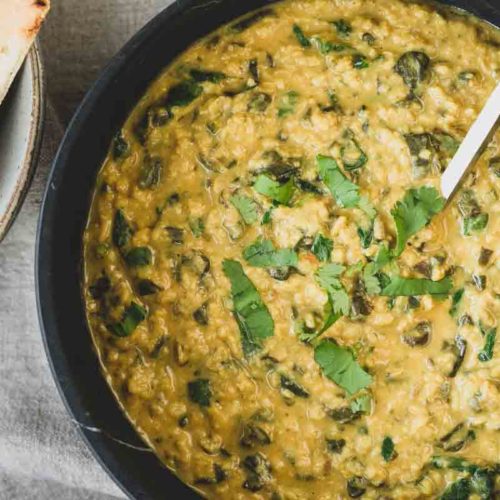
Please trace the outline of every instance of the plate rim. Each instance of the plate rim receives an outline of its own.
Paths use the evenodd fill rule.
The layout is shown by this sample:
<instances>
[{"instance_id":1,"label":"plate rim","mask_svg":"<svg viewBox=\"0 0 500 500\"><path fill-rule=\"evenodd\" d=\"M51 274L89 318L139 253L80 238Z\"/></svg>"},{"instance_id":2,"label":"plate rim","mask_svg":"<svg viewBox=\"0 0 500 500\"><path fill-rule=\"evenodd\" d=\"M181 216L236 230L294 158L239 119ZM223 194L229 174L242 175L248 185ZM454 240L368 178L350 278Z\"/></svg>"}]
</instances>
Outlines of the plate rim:
<instances>
[{"instance_id":1,"label":"plate rim","mask_svg":"<svg viewBox=\"0 0 500 500\"><path fill-rule=\"evenodd\" d=\"M46 97L45 79L42 56L38 38L29 51L24 63L30 65L33 80L32 95L32 108L30 126L26 150L16 181L16 186L8 202L7 207L3 214L0 214L0 243L5 239L22 207L32 182L40 154L42 141L44 132L44 125Z\"/></svg>"}]
</instances>

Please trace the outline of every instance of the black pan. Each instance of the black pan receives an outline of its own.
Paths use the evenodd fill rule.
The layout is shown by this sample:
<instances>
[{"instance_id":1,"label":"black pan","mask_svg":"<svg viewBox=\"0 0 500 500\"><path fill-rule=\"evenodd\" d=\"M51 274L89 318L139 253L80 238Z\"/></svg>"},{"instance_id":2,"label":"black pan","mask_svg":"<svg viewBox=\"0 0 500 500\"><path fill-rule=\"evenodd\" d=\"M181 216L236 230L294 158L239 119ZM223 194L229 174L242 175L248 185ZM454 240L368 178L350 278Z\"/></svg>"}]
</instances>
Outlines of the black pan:
<instances>
[{"instance_id":1,"label":"black pan","mask_svg":"<svg viewBox=\"0 0 500 500\"><path fill-rule=\"evenodd\" d=\"M54 161L43 203L37 235L36 276L37 300L42 333L53 374L64 402L73 419L80 424L81 434L96 457L121 488L131 497L138 499L182 499L199 498L196 494L166 470L153 453L145 451L145 446L119 408L100 370L86 324L80 290L80 269L82 249L82 237L96 175L105 157L112 137L121 126L136 103L159 72L194 41L234 18L270 3L274 0L177 0L139 32L114 58L88 93L71 122ZM495 25L500 27L500 5L498 0L449 0L441 2L468 10Z\"/></svg>"}]
</instances>

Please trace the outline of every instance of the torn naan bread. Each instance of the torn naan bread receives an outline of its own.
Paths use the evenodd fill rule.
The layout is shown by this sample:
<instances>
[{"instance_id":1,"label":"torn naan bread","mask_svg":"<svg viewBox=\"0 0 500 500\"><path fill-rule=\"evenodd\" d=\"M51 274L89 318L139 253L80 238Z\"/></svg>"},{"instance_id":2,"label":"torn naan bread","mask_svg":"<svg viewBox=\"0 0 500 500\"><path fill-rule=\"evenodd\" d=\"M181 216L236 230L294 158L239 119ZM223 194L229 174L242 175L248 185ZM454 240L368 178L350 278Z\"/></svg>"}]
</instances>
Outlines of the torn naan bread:
<instances>
[{"instance_id":1,"label":"torn naan bread","mask_svg":"<svg viewBox=\"0 0 500 500\"><path fill-rule=\"evenodd\" d=\"M4 99L32 44L50 7L50 0L0 0L0 104Z\"/></svg>"}]
</instances>

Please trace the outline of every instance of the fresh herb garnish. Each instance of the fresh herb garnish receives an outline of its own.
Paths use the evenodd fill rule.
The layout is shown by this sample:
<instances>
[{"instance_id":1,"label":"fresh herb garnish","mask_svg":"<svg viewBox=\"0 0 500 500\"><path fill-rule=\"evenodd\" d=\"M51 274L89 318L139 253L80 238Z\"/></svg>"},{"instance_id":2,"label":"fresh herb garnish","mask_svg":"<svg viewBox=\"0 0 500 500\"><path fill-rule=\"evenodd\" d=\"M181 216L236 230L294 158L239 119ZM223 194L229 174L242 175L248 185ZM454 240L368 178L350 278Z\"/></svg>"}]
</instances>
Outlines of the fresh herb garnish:
<instances>
[{"instance_id":1,"label":"fresh herb garnish","mask_svg":"<svg viewBox=\"0 0 500 500\"><path fill-rule=\"evenodd\" d=\"M464 293L465 290L462 288L453 293L451 301L452 301L450 310L449 312L452 317L455 317L458 311L459 305L463 297Z\"/></svg>"},{"instance_id":2,"label":"fresh herb garnish","mask_svg":"<svg viewBox=\"0 0 500 500\"><path fill-rule=\"evenodd\" d=\"M404 278L400 276L391 276L388 284L381 290L381 295L386 296L410 296L433 295L448 295L453 286L453 282L448 276L439 281L434 281L427 279Z\"/></svg>"},{"instance_id":3,"label":"fresh herb garnish","mask_svg":"<svg viewBox=\"0 0 500 500\"><path fill-rule=\"evenodd\" d=\"M483 349L479 352L478 357L479 361L484 362L490 361L493 358L496 339L496 335L497 331L495 327L490 328L486 329L481 326L481 332L485 340Z\"/></svg>"},{"instance_id":4,"label":"fresh herb garnish","mask_svg":"<svg viewBox=\"0 0 500 500\"><path fill-rule=\"evenodd\" d=\"M230 260L224 260L223 265L223 271L231 283L231 290L234 310L233 313L240 329L243 352L247 357L261 349L263 340L274 335L274 322L267 307L262 300L256 288L244 272L242 266L238 261Z\"/></svg>"},{"instance_id":5,"label":"fresh herb garnish","mask_svg":"<svg viewBox=\"0 0 500 500\"><path fill-rule=\"evenodd\" d=\"M257 192L272 199L280 204L287 205L293 196L295 189L293 179L291 178L286 182L282 184L272 179L266 175L260 174L256 180L253 187Z\"/></svg>"},{"instance_id":6,"label":"fresh herb garnish","mask_svg":"<svg viewBox=\"0 0 500 500\"><path fill-rule=\"evenodd\" d=\"M249 225L255 223L258 219L258 206L256 202L251 198L247 196L241 195L233 195L230 199L231 204L237 209L241 216L244 222Z\"/></svg>"},{"instance_id":7,"label":"fresh herb garnish","mask_svg":"<svg viewBox=\"0 0 500 500\"><path fill-rule=\"evenodd\" d=\"M321 155L318 155L317 160L317 164L321 180L325 183L328 188L340 207L345 208L356 207L360 201L359 188L358 186L347 179L340 169L337 163L333 158Z\"/></svg>"},{"instance_id":8,"label":"fresh herb garnish","mask_svg":"<svg viewBox=\"0 0 500 500\"><path fill-rule=\"evenodd\" d=\"M198 97L200 96L203 91L203 87L193 80L186 80L177 84L170 88L165 99L164 104L168 109L175 107L185 107Z\"/></svg>"},{"instance_id":9,"label":"fresh herb garnish","mask_svg":"<svg viewBox=\"0 0 500 500\"><path fill-rule=\"evenodd\" d=\"M203 407L208 407L211 403L212 393L209 379L203 379L199 378L188 383L187 390L188 388L188 396L191 401Z\"/></svg>"},{"instance_id":10,"label":"fresh herb garnish","mask_svg":"<svg viewBox=\"0 0 500 500\"><path fill-rule=\"evenodd\" d=\"M204 82L219 83L226 78L225 74L221 72L211 71L196 69L192 69L189 73L192 79L197 82Z\"/></svg>"},{"instance_id":11,"label":"fresh herb garnish","mask_svg":"<svg viewBox=\"0 0 500 500\"><path fill-rule=\"evenodd\" d=\"M434 187L424 187L416 189L411 189L407 191L404 197L401 201L397 202L391 212L395 222L397 231L397 243L394 251L397 257L402 253L408 240L415 234L429 223L432 217L441 211L445 205L445 201Z\"/></svg>"},{"instance_id":12,"label":"fresh herb garnish","mask_svg":"<svg viewBox=\"0 0 500 500\"><path fill-rule=\"evenodd\" d=\"M349 314L350 302L349 297L340 279L341 274L345 271L345 267L335 263L331 263L322 266L317 270L315 276L316 280L321 287L325 289L332 302L333 312L345 315Z\"/></svg>"},{"instance_id":13,"label":"fresh herb garnish","mask_svg":"<svg viewBox=\"0 0 500 500\"><path fill-rule=\"evenodd\" d=\"M289 266L296 267L298 264L298 257L296 253L293 249L276 249L271 241L260 238L251 245L244 249L243 254L244 259L252 266L265 268L272 267L280 267Z\"/></svg>"},{"instance_id":14,"label":"fresh herb garnish","mask_svg":"<svg viewBox=\"0 0 500 500\"><path fill-rule=\"evenodd\" d=\"M163 290L163 288L152 281L148 279L143 279L138 282L137 287L138 292L140 296L145 296L152 295L158 292Z\"/></svg>"},{"instance_id":15,"label":"fresh herb garnish","mask_svg":"<svg viewBox=\"0 0 500 500\"><path fill-rule=\"evenodd\" d=\"M286 93L281 97L278 108L278 117L283 118L294 113L298 102L299 94L293 90Z\"/></svg>"},{"instance_id":16,"label":"fresh herb garnish","mask_svg":"<svg viewBox=\"0 0 500 500\"><path fill-rule=\"evenodd\" d=\"M203 234L205 230L205 223L203 219L198 217L199 218L193 218L189 220L189 226L194 237L196 238L200 238Z\"/></svg>"},{"instance_id":17,"label":"fresh herb garnish","mask_svg":"<svg viewBox=\"0 0 500 500\"><path fill-rule=\"evenodd\" d=\"M314 355L315 361L319 364L324 375L344 389L351 395L369 386L372 382L372 377L365 371L361 367L356 360L352 351L348 348L344 348L329 340L323 340L316 346Z\"/></svg>"},{"instance_id":18,"label":"fresh herb garnish","mask_svg":"<svg viewBox=\"0 0 500 500\"><path fill-rule=\"evenodd\" d=\"M352 26L347 21L343 19L339 19L332 22L336 29L338 34L341 36L345 37L349 36L352 31Z\"/></svg>"},{"instance_id":19,"label":"fresh herb garnish","mask_svg":"<svg viewBox=\"0 0 500 500\"><path fill-rule=\"evenodd\" d=\"M140 323L146 319L148 313L145 308L132 301L131 305L126 308L123 314L121 321L108 326L112 333L119 337L127 337L132 334Z\"/></svg>"},{"instance_id":20,"label":"fresh herb garnish","mask_svg":"<svg viewBox=\"0 0 500 500\"><path fill-rule=\"evenodd\" d=\"M352 57L352 64L353 68L358 69L358 70L368 68L369 66L366 56L365 56L361 54L354 54Z\"/></svg>"},{"instance_id":21,"label":"fresh herb garnish","mask_svg":"<svg viewBox=\"0 0 500 500\"><path fill-rule=\"evenodd\" d=\"M147 266L151 264L153 259L153 253L149 247L137 247L130 250L125 256L125 261L129 267L142 267Z\"/></svg>"},{"instance_id":22,"label":"fresh herb garnish","mask_svg":"<svg viewBox=\"0 0 500 500\"><path fill-rule=\"evenodd\" d=\"M299 26L295 24L293 27L293 32L298 41L302 47L307 48L311 46L311 42L310 41Z\"/></svg>"},{"instance_id":23,"label":"fresh herb garnish","mask_svg":"<svg viewBox=\"0 0 500 500\"><path fill-rule=\"evenodd\" d=\"M324 262L328 262L330 259L331 253L333 249L333 241L319 233L315 237L312 244L311 248L311 252L317 257L319 261Z\"/></svg>"},{"instance_id":24,"label":"fresh herb garnish","mask_svg":"<svg viewBox=\"0 0 500 500\"><path fill-rule=\"evenodd\" d=\"M385 437L382 443L381 450L381 454L384 460L387 462L394 460L394 458L396 458L395 446L393 441L391 437L387 436L388 437Z\"/></svg>"}]
</instances>

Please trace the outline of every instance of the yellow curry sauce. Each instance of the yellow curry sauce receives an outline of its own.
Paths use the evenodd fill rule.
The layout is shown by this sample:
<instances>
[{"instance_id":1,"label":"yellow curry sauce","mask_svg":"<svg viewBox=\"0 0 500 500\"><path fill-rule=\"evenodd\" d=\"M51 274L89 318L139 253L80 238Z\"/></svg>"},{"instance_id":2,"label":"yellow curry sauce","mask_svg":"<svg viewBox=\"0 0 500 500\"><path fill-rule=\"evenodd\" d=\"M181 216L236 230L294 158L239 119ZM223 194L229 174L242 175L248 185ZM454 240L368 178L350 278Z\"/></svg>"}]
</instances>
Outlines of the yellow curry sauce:
<instances>
[{"instance_id":1,"label":"yellow curry sauce","mask_svg":"<svg viewBox=\"0 0 500 500\"><path fill-rule=\"evenodd\" d=\"M500 77L499 32L473 19L424 5L392 0L292 0L276 4L223 28L189 48L150 87L114 141L99 176L85 239L85 298L89 323L107 378L129 418L167 466L206 497L221 499L441 498L446 499L495 498L500 488L500 351L497 338L500 291L498 254L500 193L500 135L498 131L451 205L445 209L438 190L440 175Z\"/></svg>"}]
</instances>

